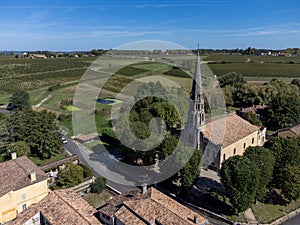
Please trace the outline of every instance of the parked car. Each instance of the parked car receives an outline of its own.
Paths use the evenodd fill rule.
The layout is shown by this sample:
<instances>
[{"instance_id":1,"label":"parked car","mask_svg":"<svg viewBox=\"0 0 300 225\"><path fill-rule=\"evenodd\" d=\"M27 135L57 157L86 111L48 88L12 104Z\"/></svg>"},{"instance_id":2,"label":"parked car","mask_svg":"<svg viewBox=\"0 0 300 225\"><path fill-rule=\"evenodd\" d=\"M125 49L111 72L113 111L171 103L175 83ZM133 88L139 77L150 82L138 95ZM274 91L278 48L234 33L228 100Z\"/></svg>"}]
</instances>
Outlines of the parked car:
<instances>
[{"instance_id":1,"label":"parked car","mask_svg":"<svg viewBox=\"0 0 300 225\"><path fill-rule=\"evenodd\" d=\"M62 142L63 144L67 144L68 142L66 138L64 137L62 137Z\"/></svg>"}]
</instances>

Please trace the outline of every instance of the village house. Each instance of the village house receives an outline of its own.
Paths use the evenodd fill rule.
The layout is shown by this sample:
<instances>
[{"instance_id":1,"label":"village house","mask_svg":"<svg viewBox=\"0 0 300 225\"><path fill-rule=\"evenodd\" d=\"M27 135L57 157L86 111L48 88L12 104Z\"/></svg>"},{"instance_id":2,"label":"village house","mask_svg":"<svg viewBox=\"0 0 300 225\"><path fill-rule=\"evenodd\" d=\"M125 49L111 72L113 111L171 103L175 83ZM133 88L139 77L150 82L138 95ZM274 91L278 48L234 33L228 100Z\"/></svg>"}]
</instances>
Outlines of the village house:
<instances>
[{"instance_id":1,"label":"village house","mask_svg":"<svg viewBox=\"0 0 300 225\"><path fill-rule=\"evenodd\" d=\"M114 225L145 225L149 224L158 225L162 225L181 224L192 225L196 224L201 225L209 224L205 218L174 200L153 187L148 189L144 188L142 192L135 190L116 196L107 202L99 211L100 218L105 224Z\"/></svg>"},{"instance_id":2,"label":"village house","mask_svg":"<svg viewBox=\"0 0 300 225\"><path fill-rule=\"evenodd\" d=\"M300 123L296 123L298 124L294 124L288 127L280 129L276 132L276 136L282 137L285 138L289 138L293 137L298 136L300 135Z\"/></svg>"},{"instance_id":3,"label":"village house","mask_svg":"<svg viewBox=\"0 0 300 225\"><path fill-rule=\"evenodd\" d=\"M12 153L12 158L11 160L0 163L0 224L2 224L16 218L17 215L23 211L29 206L33 204L38 202L46 196L48 195L47 175L38 167L30 160L26 156L18 157L17 159L16 153Z\"/></svg>"},{"instance_id":4,"label":"village house","mask_svg":"<svg viewBox=\"0 0 300 225\"><path fill-rule=\"evenodd\" d=\"M38 203L33 205L28 208L23 212L19 214L15 220L9 223L9 225L37 225L35 224L44 225L60 225L64 224L73 225L98 225L102 223L93 215L96 213L96 210L91 206L82 198L80 196L70 189L60 189L52 192Z\"/></svg>"}]
</instances>

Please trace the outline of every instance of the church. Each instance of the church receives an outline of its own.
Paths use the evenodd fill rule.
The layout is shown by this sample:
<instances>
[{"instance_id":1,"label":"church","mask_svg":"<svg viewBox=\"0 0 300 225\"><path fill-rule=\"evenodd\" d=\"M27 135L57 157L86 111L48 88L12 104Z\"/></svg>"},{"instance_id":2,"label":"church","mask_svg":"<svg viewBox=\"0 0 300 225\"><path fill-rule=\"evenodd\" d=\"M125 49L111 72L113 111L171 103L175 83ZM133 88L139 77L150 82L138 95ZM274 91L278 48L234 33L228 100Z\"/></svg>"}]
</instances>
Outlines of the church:
<instances>
[{"instance_id":1,"label":"church","mask_svg":"<svg viewBox=\"0 0 300 225\"><path fill-rule=\"evenodd\" d=\"M249 146L261 146L265 143L266 128L253 125L239 116L235 113L231 113L216 117L213 117L208 120L206 119L204 105L204 93L202 85L201 62L200 56L198 50L196 61L192 87L190 94L190 103L189 108L188 121L185 127L189 132L193 132L194 146L203 153L202 167L207 168L208 167L218 172L221 169L222 163L230 157L236 155L242 155Z\"/></svg>"}]
</instances>

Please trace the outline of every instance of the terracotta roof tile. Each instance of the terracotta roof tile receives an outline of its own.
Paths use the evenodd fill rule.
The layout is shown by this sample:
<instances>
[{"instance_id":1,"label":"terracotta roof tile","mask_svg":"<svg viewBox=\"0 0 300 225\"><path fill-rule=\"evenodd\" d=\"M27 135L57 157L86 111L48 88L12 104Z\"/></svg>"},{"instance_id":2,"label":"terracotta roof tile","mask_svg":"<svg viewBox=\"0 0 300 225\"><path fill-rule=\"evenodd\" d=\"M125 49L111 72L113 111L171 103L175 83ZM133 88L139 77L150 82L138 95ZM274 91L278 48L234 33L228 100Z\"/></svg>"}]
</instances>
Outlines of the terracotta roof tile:
<instances>
[{"instance_id":1,"label":"terracotta roof tile","mask_svg":"<svg viewBox=\"0 0 300 225\"><path fill-rule=\"evenodd\" d=\"M136 190L130 190L128 192L114 197L108 201L107 201L106 205L99 210L99 212L103 213L109 216L113 216L119 209L122 205L122 203L126 201L135 200L143 198L148 198L150 197L150 193L148 192L144 195L141 194L140 191Z\"/></svg>"},{"instance_id":2,"label":"terracotta roof tile","mask_svg":"<svg viewBox=\"0 0 300 225\"><path fill-rule=\"evenodd\" d=\"M125 225L133 225L131 224L138 225L146 225L148 224L139 218L132 212L127 208L128 207L123 206L115 213L115 215L118 219L119 220Z\"/></svg>"},{"instance_id":3,"label":"terracotta roof tile","mask_svg":"<svg viewBox=\"0 0 300 225\"><path fill-rule=\"evenodd\" d=\"M206 124L206 127L203 133L204 133L204 137L209 140L215 144L223 144L223 148L230 145L241 139L246 137L251 134L252 134L260 129L260 127L253 125L239 116L235 114L231 114L224 117L219 118L210 122Z\"/></svg>"},{"instance_id":4,"label":"terracotta roof tile","mask_svg":"<svg viewBox=\"0 0 300 225\"><path fill-rule=\"evenodd\" d=\"M186 224L190 225L194 224L194 217L197 217L200 225L201 224L208 221L198 214L184 206L179 203L161 192L154 188L149 188L146 194L142 195L140 192L134 191L117 196L108 202L106 206L99 210L100 214L101 213L109 214L111 217L115 217L125 224L142 224L140 225L149 224L161 224L165 225L178 224Z\"/></svg>"},{"instance_id":5,"label":"terracotta roof tile","mask_svg":"<svg viewBox=\"0 0 300 225\"><path fill-rule=\"evenodd\" d=\"M50 223L52 225L59 225L63 224L74 225L80 224L81 225L96 225L101 224L94 215L97 211L91 206L82 198L77 194L70 189L60 189L52 192L43 199L38 203L29 207L24 211L18 215L17 219L10 223L16 225L23 224L29 220L36 214L40 212Z\"/></svg>"},{"instance_id":6,"label":"terracotta roof tile","mask_svg":"<svg viewBox=\"0 0 300 225\"><path fill-rule=\"evenodd\" d=\"M294 125L289 129L297 135L300 135L300 123Z\"/></svg>"},{"instance_id":7,"label":"terracotta roof tile","mask_svg":"<svg viewBox=\"0 0 300 225\"><path fill-rule=\"evenodd\" d=\"M25 156L22 156L22 157L15 158L17 159L7 161L0 163L0 197L13 190L18 190L25 187L30 185L41 181L47 179L47 175L37 166L29 159ZM31 181L29 174L34 171L36 174L36 181Z\"/></svg>"}]
</instances>

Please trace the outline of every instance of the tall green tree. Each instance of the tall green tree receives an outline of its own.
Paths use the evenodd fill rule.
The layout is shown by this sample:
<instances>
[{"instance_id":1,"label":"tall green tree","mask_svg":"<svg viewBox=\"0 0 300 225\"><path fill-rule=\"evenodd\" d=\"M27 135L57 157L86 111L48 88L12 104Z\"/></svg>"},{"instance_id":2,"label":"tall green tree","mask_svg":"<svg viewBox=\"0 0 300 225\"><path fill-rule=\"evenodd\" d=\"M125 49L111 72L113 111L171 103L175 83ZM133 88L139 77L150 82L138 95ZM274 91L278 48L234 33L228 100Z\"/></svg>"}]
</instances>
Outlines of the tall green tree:
<instances>
[{"instance_id":1,"label":"tall green tree","mask_svg":"<svg viewBox=\"0 0 300 225\"><path fill-rule=\"evenodd\" d=\"M267 115L267 127L270 129L275 130L286 127L292 124L300 122L300 98L299 93L287 93L283 91L281 92L280 92L276 95L272 97L270 102L268 106Z\"/></svg>"},{"instance_id":2,"label":"tall green tree","mask_svg":"<svg viewBox=\"0 0 300 225\"><path fill-rule=\"evenodd\" d=\"M10 141L13 143L15 142L24 141L30 148L32 154L37 156L41 158L49 158L53 155L57 154L62 144L61 139L61 134L59 133L59 129L56 124L56 116L53 112L48 112L45 110L38 112L30 110L24 111L19 111L11 115L6 124L6 128L9 132Z\"/></svg>"},{"instance_id":3,"label":"tall green tree","mask_svg":"<svg viewBox=\"0 0 300 225\"><path fill-rule=\"evenodd\" d=\"M268 150L263 147L248 147L245 152L244 156L251 160L258 168L260 172L260 174L258 186L256 193L256 198L260 200L261 200L265 197L267 189L266 187L270 182L272 178L274 168L275 160L275 159L272 153Z\"/></svg>"},{"instance_id":4,"label":"tall green tree","mask_svg":"<svg viewBox=\"0 0 300 225\"><path fill-rule=\"evenodd\" d=\"M16 91L10 98L10 102L13 106L15 110L19 110L28 109L30 108L30 99L29 94L25 91Z\"/></svg>"},{"instance_id":5,"label":"tall green tree","mask_svg":"<svg viewBox=\"0 0 300 225\"><path fill-rule=\"evenodd\" d=\"M242 75L235 72L231 72L226 74L225 74L221 76L218 78L220 87L224 87L228 85L233 87L238 88L242 87L246 82Z\"/></svg>"},{"instance_id":6,"label":"tall green tree","mask_svg":"<svg viewBox=\"0 0 300 225\"><path fill-rule=\"evenodd\" d=\"M221 170L221 180L226 189L227 196L229 197L231 203L237 212L243 212L251 206L254 201L255 196L257 191L259 180L260 175L259 170L255 164L251 162L248 158L241 156L237 156L231 157L223 163Z\"/></svg>"},{"instance_id":7,"label":"tall green tree","mask_svg":"<svg viewBox=\"0 0 300 225\"><path fill-rule=\"evenodd\" d=\"M9 117L4 114L0 114L0 151L2 150L6 151L7 149L7 147L9 143L9 137L10 139L9 133L6 126L7 120L8 118Z\"/></svg>"},{"instance_id":8,"label":"tall green tree","mask_svg":"<svg viewBox=\"0 0 300 225\"><path fill-rule=\"evenodd\" d=\"M179 173L180 175L181 186L184 191L188 190L199 176L200 172L200 164L202 156L201 152L199 150L195 150L192 156L188 162L186 164L180 171Z\"/></svg>"},{"instance_id":9,"label":"tall green tree","mask_svg":"<svg viewBox=\"0 0 300 225\"><path fill-rule=\"evenodd\" d=\"M274 137L269 140L265 145L265 147L269 149L273 154L275 158L275 163L272 182L273 186L282 190L282 191L286 191L284 185L286 178L287 171L284 169L290 166L299 166L300 164L300 136L292 138L287 139L279 137Z\"/></svg>"},{"instance_id":10,"label":"tall green tree","mask_svg":"<svg viewBox=\"0 0 300 225\"><path fill-rule=\"evenodd\" d=\"M289 201L296 200L300 198L300 166L298 165L289 165L285 167L282 172L285 179L282 185L282 193L285 198Z\"/></svg>"}]
</instances>

